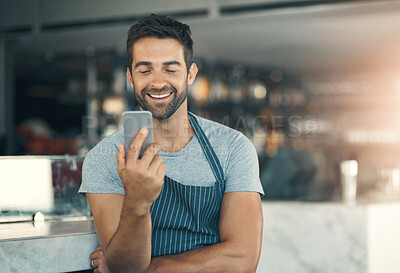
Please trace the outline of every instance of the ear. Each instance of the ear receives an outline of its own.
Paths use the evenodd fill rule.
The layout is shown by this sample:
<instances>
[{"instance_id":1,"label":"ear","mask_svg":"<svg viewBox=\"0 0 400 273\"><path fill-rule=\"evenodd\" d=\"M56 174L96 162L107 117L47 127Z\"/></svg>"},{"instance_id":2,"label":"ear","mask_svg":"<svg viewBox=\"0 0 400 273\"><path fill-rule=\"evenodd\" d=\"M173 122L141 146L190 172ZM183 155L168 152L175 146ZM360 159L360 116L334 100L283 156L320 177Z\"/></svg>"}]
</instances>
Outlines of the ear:
<instances>
[{"instance_id":1,"label":"ear","mask_svg":"<svg viewBox=\"0 0 400 273\"><path fill-rule=\"evenodd\" d=\"M198 70L197 65L193 62L189 70L187 80L188 81L188 85L192 85L195 79L198 72Z\"/></svg>"},{"instance_id":2,"label":"ear","mask_svg":"<svg viewBox=\"0 0 400 273\"><path fill-rule=\"evenodd\" d=\"M127 66L126 76L130 85L133 90L134 88L132 78L131 72L130 71L128 67Z\"/></svg>"}]
</instances>

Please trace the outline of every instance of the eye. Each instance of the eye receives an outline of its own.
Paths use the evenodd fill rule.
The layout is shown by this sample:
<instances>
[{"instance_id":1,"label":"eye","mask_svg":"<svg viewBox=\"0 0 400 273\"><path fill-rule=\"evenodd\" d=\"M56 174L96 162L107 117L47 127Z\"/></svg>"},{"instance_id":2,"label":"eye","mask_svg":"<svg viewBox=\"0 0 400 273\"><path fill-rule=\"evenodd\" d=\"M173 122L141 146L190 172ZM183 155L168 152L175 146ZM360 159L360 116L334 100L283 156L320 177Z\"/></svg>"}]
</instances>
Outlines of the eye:
<instances>
[{"instance_id":1,"label":"eye","mask_svg":"<svg viewBox=\"0 0 400 273\"><path fill-rule=\"evenodd\" d=\"M173 70L166 70L166 72L171 73L175 73L177 71Z\"/></svg>"},{"instance_id":2,"label":"eye","mask_svg":"<svg viewBox=\"0 0 400 273\"><path fill-rule=\"evenodd\" d=\"M141 71L138 73L145 74L150 72L150 70L144 70L146 71Z\"/></svg>"}]
</instances>

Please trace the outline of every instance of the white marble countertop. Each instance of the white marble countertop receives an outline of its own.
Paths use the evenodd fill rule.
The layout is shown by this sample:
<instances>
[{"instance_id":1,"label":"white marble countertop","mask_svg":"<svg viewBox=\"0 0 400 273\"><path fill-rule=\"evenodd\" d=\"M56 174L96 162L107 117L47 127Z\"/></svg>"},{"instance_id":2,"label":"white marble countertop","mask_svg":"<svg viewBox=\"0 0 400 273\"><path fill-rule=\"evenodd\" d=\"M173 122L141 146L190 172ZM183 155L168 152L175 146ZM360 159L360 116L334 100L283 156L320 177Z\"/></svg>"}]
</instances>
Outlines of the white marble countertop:
<instances>
[{"instance_id":1,"label":"white marble countertop","mask_svg":"<svg viewBox=\"0 0 400 273\"><path fill-rule=\"evenodd\" d=\"M312 272L343 273L396 273L400 272L400 261L397 256L400 250L400 202L396 201L386 202L379 202L365 201L350 205L340 202L262 202L264 219L262 252L257 273L267 273L307 273Z\"/></svg>"},{"instance_id":2,"label":"white marble countertop","mask_svg":"<svg viewBox=\"0 0 400 273\"><path fill-rule=\"evenodd\" d=\"M95 232L95 227L92 220L86 221L57 221L36 223L36 225L30 222L22 223L18 223L0 224L0 273L17 272L33 272L38 273L53 272L69 272L90 269L90 260L89 256L98 244L97 236Z\"/></svg>"},{"instance_id":3,"label":"white marble countertop","mask_svg":"<svg viewBox=\"0 0 400 273\"><path fill-rule=\"evenodd\" d=\"M93 220L79 221L74 221L62 220L64 221L34 222L8 223L4 223L0 224L0 243L5 241L26 240L38 238L47 238L61 236L68 236L90 234L95 234L95 226Z\"/></svg>"},{"instance_id":4,"label":"white marble countertop","mask_svg":"<svg viewBox=\"0 0 400 273\"><path fill-rule=\"evenodd\" d=\"M303 202L270 201L262 202L264 221L263 241L262 252L257 273L283 273L335 272L358 273L364 273L400 272L400 260L396 257L400 250L400 202L359 202L352 206L339 202ZM93 220L85 221L52 221L34 225L32 222L0 224L0 257L1 273L14 272L67 272L90 269L90 261L89 256L98 244Z\"/></svg>"}]
</instances>

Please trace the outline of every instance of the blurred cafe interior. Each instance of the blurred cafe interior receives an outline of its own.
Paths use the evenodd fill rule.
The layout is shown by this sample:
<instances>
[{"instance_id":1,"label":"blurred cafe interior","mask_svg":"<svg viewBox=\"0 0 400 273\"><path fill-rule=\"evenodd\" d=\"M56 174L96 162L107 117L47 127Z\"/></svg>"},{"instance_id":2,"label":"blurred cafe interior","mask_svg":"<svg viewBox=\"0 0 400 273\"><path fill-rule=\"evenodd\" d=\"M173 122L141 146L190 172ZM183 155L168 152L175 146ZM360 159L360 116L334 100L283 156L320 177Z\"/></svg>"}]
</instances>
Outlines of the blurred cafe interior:
<instances>
[{"instance_id":1,"label":"blurred cafe interior","mask_svg":"<svg viewBox=\"0 0 400 273\"><path fill-rule=\"evenodd\" d=\"M400 260L396 257L400 250L400 109L400 1L283 0L129 1L0 0L0 272L68 272L89 270L89 255L98 244L87 200L76 193L80 183L82 162L87 152L103 138L121 129L122 112L138 108L132 88L127 83L125 46L127 29L141 17L153 13L171 15L191 26L195 60L200 72L188 93L189 111L241 131L253 142L259 157L260 177L265 193L262 200L264 217L263 246L257 272L400 272ZM60 263L61 252L65 259Z\"/></svg>"}]
</instances>

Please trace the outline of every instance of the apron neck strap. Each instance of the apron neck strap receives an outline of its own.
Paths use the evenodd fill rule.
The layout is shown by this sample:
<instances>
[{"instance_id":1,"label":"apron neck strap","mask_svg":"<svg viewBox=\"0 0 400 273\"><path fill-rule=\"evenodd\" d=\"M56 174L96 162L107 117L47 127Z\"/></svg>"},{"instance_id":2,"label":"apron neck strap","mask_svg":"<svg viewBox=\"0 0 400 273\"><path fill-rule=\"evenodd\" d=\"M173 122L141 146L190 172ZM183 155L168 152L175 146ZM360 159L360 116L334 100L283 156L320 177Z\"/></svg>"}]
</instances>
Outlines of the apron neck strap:
<instances>
[{"instance_id":1,"label":"apron neck strap","mask_svg":"<svg viewBox=\"0 0 400 273\"><path fill-rule=\"evenodd\" d=\"M209 141L204 132L198 123L197 119L192 113L188 112L188 117L196 136L198 139L200 143L202 149L209 163L215 177L217 181L222 181L224 180L224 176L222 167L219 160L214 151Z\"/></svg>"}]
</instances>

